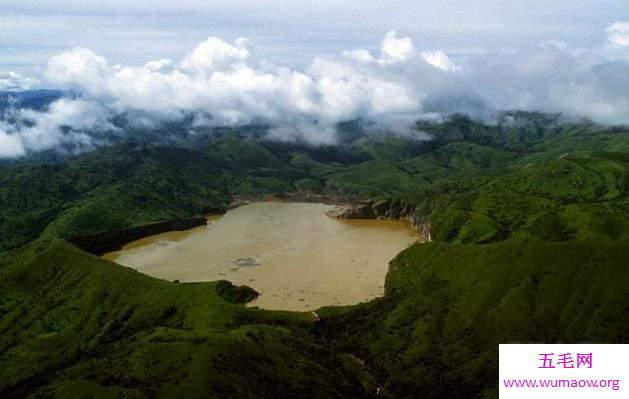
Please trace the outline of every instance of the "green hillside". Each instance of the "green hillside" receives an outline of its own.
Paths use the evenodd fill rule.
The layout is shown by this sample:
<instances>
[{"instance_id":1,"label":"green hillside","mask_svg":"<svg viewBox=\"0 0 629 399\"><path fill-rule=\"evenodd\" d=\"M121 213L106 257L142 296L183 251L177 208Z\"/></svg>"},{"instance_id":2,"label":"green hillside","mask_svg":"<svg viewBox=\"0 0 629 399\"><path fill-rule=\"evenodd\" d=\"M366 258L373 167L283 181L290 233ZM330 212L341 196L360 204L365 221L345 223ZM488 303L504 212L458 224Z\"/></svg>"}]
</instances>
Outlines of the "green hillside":
<instances>
[{"instance_id":1,"label":"green hillside","mask_svg":"<svg viewBox=\"0 0 629 399\"><path fill-rule=\"evenodd\" d=\"M147 398L206 398L210 392L215 397L272 397L278 389L288 397L341 397L365 395L363 388L330 350L317 344L306 328L313 322L310 315L265 312L250 310L228 300L250 298L251 293L225 282L177 284L151 278L124 267L98 259L62 242L57 242L39 254L26 253L24 263L4 267L0 276L1 301L0 306L0 397L18 397L28 395L35 397L118 397L124 392L128 397Z\"/></svg>"},{"instance_id":2,"label":"green hillside","mask_svg":"<svg viewBox=\"0 0 629 399\"><path fill-rule=\"evenodd\" d=\"M427 398L497 396L498 352L497 343L561 342L566 343L597 342L615 343L626 342L629 335L629 243L546 243L524 244L517 241L483 245L429 244L415 246L400 254L393 262L386 281L386 296L369 304L348 309L326 309L318 332L326 342L334 342L338 351L353 352L370 363L376 380L385 381L382 394L387 397L412 397L417 391Z\"/></svg>"},{"instance_id":3,"label":"green hillside","mask_svg":"<svg viewBox=\"0 0 629 399\"><path fill-rule=\"evenodd\" d=\"M0 166L0 397L66 398L277 397L373 397L378 389L384 398L444 398L497 397L497 344L507 342L628 342L629 329L629 129L563 121L558 115L512 112L486 124L457 114L441 122L418 122L416 136L369 135L358 121L342 124L339 144L326 146L268 141L233 129L189 148L123 144L48 163L28 160ZM70 243L80 237L103 234L224 211L234 199L262 199L270 195L300 199L313 194L338 200L388 199L414 211L416 219L428 222L433 243L414 245L393 260L386 282L386 297L355 306L321 309L318 323L311 314L261 311L241 305L256 295L252 290L222 282L183 284L154 279L82 251Z\"/></svg>"}]
</instances>

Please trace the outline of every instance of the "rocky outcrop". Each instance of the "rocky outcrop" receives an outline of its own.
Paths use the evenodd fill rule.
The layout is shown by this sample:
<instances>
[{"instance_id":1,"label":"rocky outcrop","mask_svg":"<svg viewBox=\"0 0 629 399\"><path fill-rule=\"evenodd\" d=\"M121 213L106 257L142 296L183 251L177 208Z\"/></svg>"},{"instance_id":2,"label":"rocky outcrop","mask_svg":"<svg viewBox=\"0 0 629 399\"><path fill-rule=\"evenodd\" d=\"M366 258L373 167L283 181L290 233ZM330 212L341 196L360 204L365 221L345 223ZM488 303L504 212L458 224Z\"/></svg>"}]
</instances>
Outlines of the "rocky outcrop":
<instances>
[{"instance_id":1,"label":"rocky outcrop","mask_svg":"<svg viewBox=\"0 0 629 399\"><path fill-rule=\"evenodd\" d=\"M349 205L344 205L338 206L328 212L328 216L340 219L379 219L402 220L408 220L411 224L413 229L418 233L421 241L431 241L430 228L430 222L427 218L418 216L415 207L400 200L394 200L388 199L386 200L374 200L364 201Z\"/></svg>"},{"instance_id":2,"label":"rocky outcrop","mask_svg":"<svg viewBox=\"0 0 629 399\"><path fill-rule=\"evenodd\" d=\"M415 216L412 220L412 225L413 229L417 232L420 241L424 242L428 242L432 241L431 234L431 226L430 221L426 218L422 218Z\"/></svg>"},{"instance_id":3,"label":"rocky outcrop","mask_svg":"<svg viewBox=\"0 0 629 399\"><path fill-rule=\"evenodd\" d=\"M219 296L226 301L231 303L238 304L245 304L255 299L259 296L259 293L253 289L247 286L235 286L230 282L225 280L221 280L216 283L216 291Z\"/></svg>"},{"instance_id":4,"label":"rocky outcrop","mask_svg":"<svg viewBox=\"0 0 629 399\"><path fill-rule=\"evenodd\" d=\"M98 255L117 250L121 248L128 243L139 239L145 237L170 231L182 231L207 224L207 220L204 216L185 219L178 219L155 223L118 230L109 231L92 235L73 237L67 240L85 251Z\"/></svg>"},{"instance_id":5,"label":"rocky outcrop","mask_svg":"<svg viewBox=\"0 0 629 399\"><path fill-rule=\"evenodd\" d=\"M378 201L371 200L347 205L338 206L331 210L327 215L341 219L404 219L414 214L414 207L410 205L405 204L398 200L382 200Z\"/></svg>"}]
</instances>

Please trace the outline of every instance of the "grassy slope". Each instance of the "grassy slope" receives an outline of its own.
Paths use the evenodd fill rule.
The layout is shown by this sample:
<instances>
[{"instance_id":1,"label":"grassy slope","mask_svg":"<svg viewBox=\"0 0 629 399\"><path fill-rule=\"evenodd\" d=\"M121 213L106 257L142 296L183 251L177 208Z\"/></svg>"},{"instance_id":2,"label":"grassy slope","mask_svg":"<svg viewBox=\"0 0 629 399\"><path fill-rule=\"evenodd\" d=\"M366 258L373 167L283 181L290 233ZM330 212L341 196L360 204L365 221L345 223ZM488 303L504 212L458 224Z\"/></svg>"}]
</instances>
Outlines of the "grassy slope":
<instances>
[{"instance_id":1,"label":"grassy slope","mask_svg":"<svg viewBox=\"0 0 629 399\"><path fill-rule=\"evenodd\" d=\"M222 183L215 167L198 152L184 149L146 149L122 146L84 155L61 164L34 164L18 165L2 169L0 173L0 250L18 247L36 238L47 229L44 235L66 237L134 226L151 222L186 217L201 213L210 208L225 206L229 199L222 191ZM201 176L197 170L205 170Z\"/></svg>"},{"instance_id":2,"label":"grassy slope","mask_svg":"<svg viewBox=\"0 0 629 399\"><path fill-rule=\"evenodd\" d=\"M516 237L526 241L536 240L551 241L582 240L626 240L629 236L629 217L626 206L629 177L629 159L624 155L613 153L596 153L551 160L523 167L511 166L499 174L451 179L441 179L419 195L406 195L406 201L416 202L420 213L429 217L433 224L433 237L438 241L461 243L485 243L503 240L509 237Z\"/></svg>"},{"instance_id":3,"label":"grassy slope","mask_svg":"<svg viewBox=\"0 0 629 399\"><path fill-rule=\"evenodd\" d=\"M393 262L387 278L385 298L361 306L342 310L331 308L322 313L324 322L319 326L319 332L326 341L337 343L339 350L356 353L370 364L377 379L385 381L383 393L386 397L413 397L415 392L423 392L426 398L491 396L497 398L497 344L511 342L626 342L629 338L629 274L626 269L629 259L629 243L537 243L524 245L518 240L484 245L428 244L415 246L401 253Z\"/></svg>"},{"instance_id":4,"label":"grassy slope","mask_svg":"<svg viewBox=\"0 0 629 399\"><path fill-rule=\"evenodd\" d=\"M21 164L0 169L0 251L19 247L42 235L49 238L86 235L167 220L196 216L212 210L223 210L233 195L258 195L292 190L291 182L306 175L278 159L260 144L229 137L213 142L205 151L177 148L147 148L123 145L80 156L59 164Z\"/></svg>"},{"instance_id":5,"label":"grassy slope","mask_svg":"<svg viewBox=\"0 0 629 399\"><path fill-rule=\"evenodd\" d=\"M95 258L63 242L58 242L43 252L26 254L24 264L14 264L3 269L0 281L0 396L18 397L27 394L60 397L84 397L79 394L112 395L125 391L130 397L185 398L206 397L210 393L215 397L270 397L279 390L289 397L336 397L365 395L360 386L345 370L338 359L328 350L320 346L305 332L312 321L311 315L265 312L250 310L224 300L217 291L228 291L222 295L228 297L231 289L227 283L176 284L154 279L129 269Z\"/></svg>"}]
</instances>

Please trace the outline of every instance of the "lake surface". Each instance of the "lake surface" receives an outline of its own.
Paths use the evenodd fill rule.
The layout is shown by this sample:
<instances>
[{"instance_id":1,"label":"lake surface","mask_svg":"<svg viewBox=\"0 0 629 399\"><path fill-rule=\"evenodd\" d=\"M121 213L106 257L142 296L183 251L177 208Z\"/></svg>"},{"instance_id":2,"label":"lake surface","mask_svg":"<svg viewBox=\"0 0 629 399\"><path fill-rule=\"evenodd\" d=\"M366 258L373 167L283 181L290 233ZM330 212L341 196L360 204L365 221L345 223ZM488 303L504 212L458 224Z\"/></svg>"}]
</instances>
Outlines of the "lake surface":
<instances>
[{"instance_id":1,"label":"lake surface","mask_svg":"<svg viewBox=\"0 0 629 399\"><path fill-rule=\"evenodd\" d=\"M242 206L229 211L223 216L210 218L208 225L183 232L171 232L148 237L129 244L119 251L103 255L108 259L154 277L185 282L210 281L225 279L239 285L245 284L257 290L261 295L249 305L268 309L311 310L321 306L354 304L381 296L389 261L402 250L417 240L408 223L397 221L371 220L338 220L327 216L326 212L334 207L322 204L302 203L262 202Z\"/></svg>"}]
</instances>

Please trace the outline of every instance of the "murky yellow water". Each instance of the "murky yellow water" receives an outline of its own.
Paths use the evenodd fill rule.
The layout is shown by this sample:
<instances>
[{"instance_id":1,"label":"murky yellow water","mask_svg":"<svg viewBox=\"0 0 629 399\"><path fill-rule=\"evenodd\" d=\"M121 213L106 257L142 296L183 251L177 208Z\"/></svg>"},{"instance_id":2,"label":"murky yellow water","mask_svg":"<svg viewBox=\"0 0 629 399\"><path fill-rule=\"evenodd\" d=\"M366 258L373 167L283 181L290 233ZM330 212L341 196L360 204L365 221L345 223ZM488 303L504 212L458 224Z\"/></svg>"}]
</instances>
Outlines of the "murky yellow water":
<instances>
[{"instance_id":1,"label":"murky yellow water","mask_svg":"<svg viewBox=\"0 0 629 399\"><path fill-rule=\"evenodd\" d=\"M211 219L208 225L183 232L166 233L142 239L104 257L155 277L186 282L226 279L238 285L245 284L257 290L261 295L249 305L270 309L311 310L321 306L355 304L381 295L389 261L398 253L416 240L408 224L396 221L363 220L341 221L326 216L325 212L333 207L324 204L264 202L246 205L229 211L223 216Z\"/></svg>"}]
</instances>

